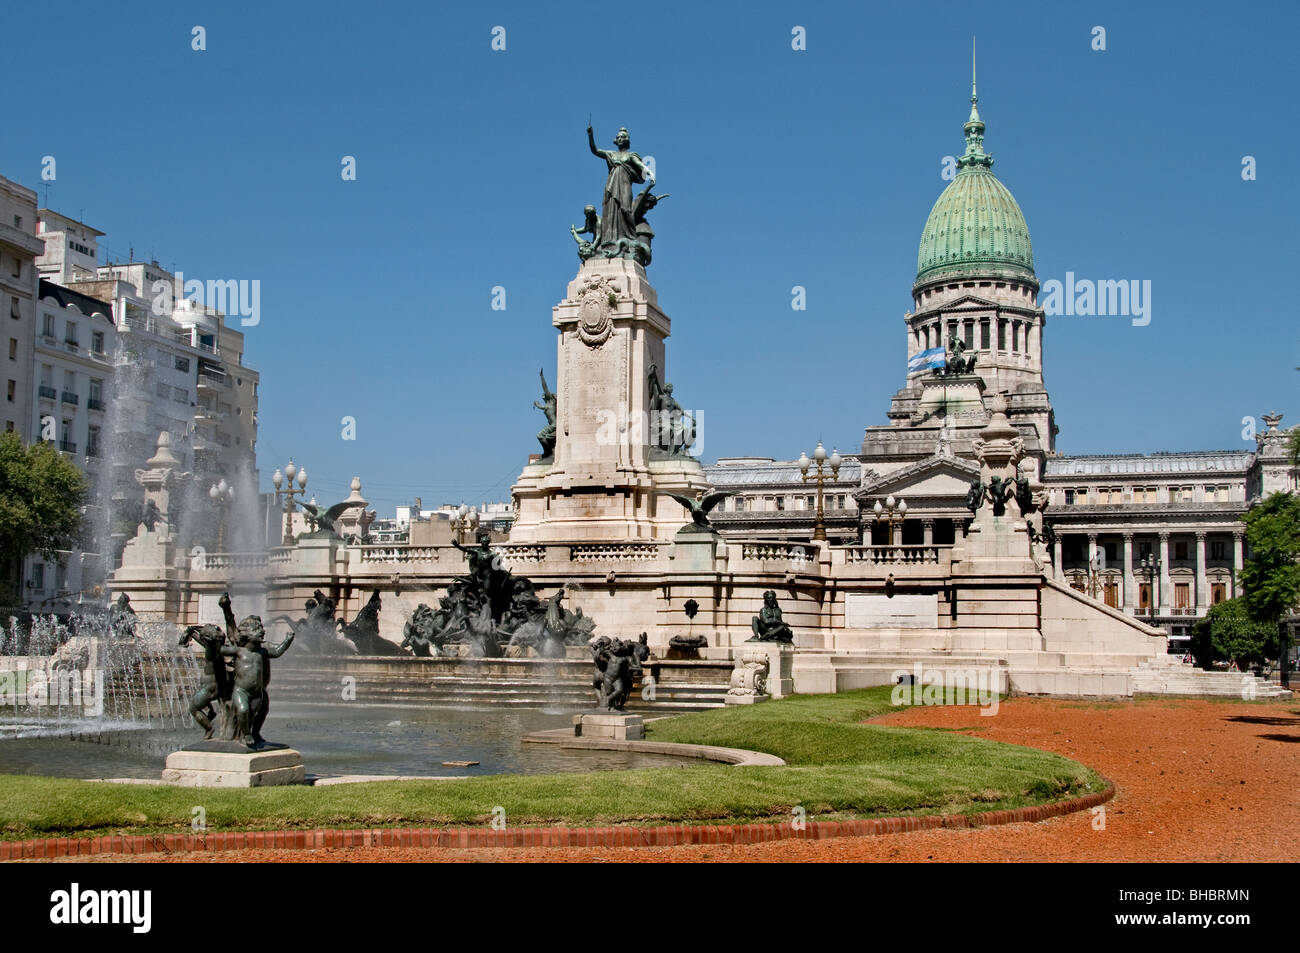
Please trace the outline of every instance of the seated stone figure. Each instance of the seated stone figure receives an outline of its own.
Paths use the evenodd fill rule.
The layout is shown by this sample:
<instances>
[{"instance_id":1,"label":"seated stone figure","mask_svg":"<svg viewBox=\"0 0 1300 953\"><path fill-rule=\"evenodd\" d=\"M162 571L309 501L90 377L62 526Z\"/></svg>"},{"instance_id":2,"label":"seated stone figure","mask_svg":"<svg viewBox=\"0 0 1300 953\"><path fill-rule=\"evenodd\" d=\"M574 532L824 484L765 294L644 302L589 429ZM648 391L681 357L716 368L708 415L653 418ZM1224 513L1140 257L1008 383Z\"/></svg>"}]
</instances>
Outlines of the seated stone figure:
<instances>
[{"instance_id":1,"label":"seated stone figure","mask_svg":"<svg viewBox=\"0 0 1300 953\"><path fill-rule=\"evenodd\" d=\"M769 589L763 596L764 604L759 615L753 617L751 624L754 634L748 641L764 641L793 643L793 631L782 621L782 614L777 604L775 592Z\"/></svg>"}]
</instances>

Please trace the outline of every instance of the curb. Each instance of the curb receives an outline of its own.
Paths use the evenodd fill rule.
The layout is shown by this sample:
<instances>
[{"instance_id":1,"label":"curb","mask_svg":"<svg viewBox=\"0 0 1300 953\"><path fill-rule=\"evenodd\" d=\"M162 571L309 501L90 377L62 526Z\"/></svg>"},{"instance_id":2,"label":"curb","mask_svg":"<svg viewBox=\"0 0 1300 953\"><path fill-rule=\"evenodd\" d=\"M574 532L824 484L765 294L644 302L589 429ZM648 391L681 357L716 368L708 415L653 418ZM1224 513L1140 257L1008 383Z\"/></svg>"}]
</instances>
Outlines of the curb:
<instances>
[{"instance_id":1,"label":"curb","mask_svg":"<svg viewBox=\"0 0 1300 953\"><path fill-rule=\"evenodd\" d=\"M229 832L205 834L112 835L87 838L50 838L0 842L0 861L86 856L101 854L141 854L256 849L306 850L328 848L377 847L476 848L531 847L641 847L761 843L782 840L814 840L850 836L869 836L945 828L972 828L1041 821L1093 808L1112 799L1116 792L1113 782L1102 792L1045 805L973 814L933 815L840 821L808 821L801 831L786 823L644 827L560 827L495 830L488 828L396 828L336 830Z\"/></svg>"}]
</instances>

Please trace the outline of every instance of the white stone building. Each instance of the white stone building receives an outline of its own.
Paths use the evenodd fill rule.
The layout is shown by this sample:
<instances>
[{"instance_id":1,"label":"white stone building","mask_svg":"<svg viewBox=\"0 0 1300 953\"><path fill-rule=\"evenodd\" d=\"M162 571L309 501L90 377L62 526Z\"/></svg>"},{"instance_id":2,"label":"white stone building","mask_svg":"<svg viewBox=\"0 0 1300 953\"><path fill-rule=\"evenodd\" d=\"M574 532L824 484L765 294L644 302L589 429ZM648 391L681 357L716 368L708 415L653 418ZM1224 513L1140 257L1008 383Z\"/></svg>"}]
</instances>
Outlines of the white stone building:
<instances>
[{"instance_id":1,"label":"white stone building","mask_svg":"<svg viewBox=\"0 0 1300 953\"><path fill-rule=\"evenodd\" d=\"M971 516L965 498L977 472L974 447L994 393L1008 395L1008 416L1025 445L1019 472L1049 501L1045 519L1055 532L1052 572L1058 580L1171 633L1171 651L1184 647L1189 625L1214 603L1239 594L1235 574L1244 560L1242 513L1264 494L1296 487L1296 473L1287 460L1280 415L1268 415L1254 450L1063 457L1055 451L1058 428L1045 381L1043 354L1046 313L1036 302L1038 287L1027 223L1015 199L991 172L992 157L983 151L984 128L973 94L971 114L963 129L967 145L955 177L936 202L922 231L911 311L904 316L909 366L904 386L893 395L886 424L868 426L859 452L846 455L836 478L825 483L825 533L833 541L922 547L958 541ZM713 521L726 536L787 541L809 539L814 532L816 484L804 481L796 462L752 457L723 459L705 469L711 484L737 494L714 512ZM923 351L941 347L950 354L958 341L976 358L972 373L940 375L918 365ZM1145 557L1159 560L1159 569L1141 566Z\"/></svg>"}]
</instances>

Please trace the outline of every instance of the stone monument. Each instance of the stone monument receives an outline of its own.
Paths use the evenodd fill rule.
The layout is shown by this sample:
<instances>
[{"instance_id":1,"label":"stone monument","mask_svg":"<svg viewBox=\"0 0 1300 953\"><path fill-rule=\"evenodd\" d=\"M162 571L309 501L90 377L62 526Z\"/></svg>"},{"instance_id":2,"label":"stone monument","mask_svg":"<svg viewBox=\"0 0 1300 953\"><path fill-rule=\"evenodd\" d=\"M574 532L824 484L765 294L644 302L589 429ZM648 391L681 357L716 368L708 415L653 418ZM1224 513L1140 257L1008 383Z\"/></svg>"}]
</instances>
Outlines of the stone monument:
<instances>
[{"instance_id":1,"label":"stone monument","mask_svg":"<svg viewBox=\"0 0 1300 953\"><path fill-rule=\"evenodd\" d=\"M683 511L665 493L692 498L709 487L700 464L689 452L699 424L679 403L662 377L670 324L646 275L653 233L644 217L664 196L654 196L651 171L631 148L627 130L620 130L613 150L599 150L589 128L590 151L606 163L607 175L600 215L589 205L582 231L573 225L573 235L591 234L591 240L578 239L581 265L563 300L553 309L552 324L558 331L556 388L552 394L543 377L543 403L535 404L547 414L547 427L538 435L543 457L525 467L512 491L519 512L511 531L511 543L649 540L672 537L683 525ZM650 183L634 197L633 184Z\"/></svg>"}]
</instances>

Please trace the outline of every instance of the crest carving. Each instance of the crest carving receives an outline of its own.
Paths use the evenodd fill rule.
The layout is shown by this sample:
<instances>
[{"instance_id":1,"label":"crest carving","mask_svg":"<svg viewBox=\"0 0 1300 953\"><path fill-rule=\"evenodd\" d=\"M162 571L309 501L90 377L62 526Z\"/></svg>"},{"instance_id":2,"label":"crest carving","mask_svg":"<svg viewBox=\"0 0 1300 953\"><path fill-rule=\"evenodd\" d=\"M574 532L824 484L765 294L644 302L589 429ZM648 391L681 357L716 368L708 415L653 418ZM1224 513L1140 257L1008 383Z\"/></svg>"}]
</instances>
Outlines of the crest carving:
<instances>
[{"instance_id":1,"label":"crest carving","mask_svg":"<svg viewBox=\"0 0 1300 953\"><path fill-rule=\"evenodd\" d=\"M587 278L577 300L578 306L577 332L580 338L588 347L597 348L607 341L612 333L612 313L618 298L618 285L604 276L597 275Z\"/></svg>"}]
</instances>

